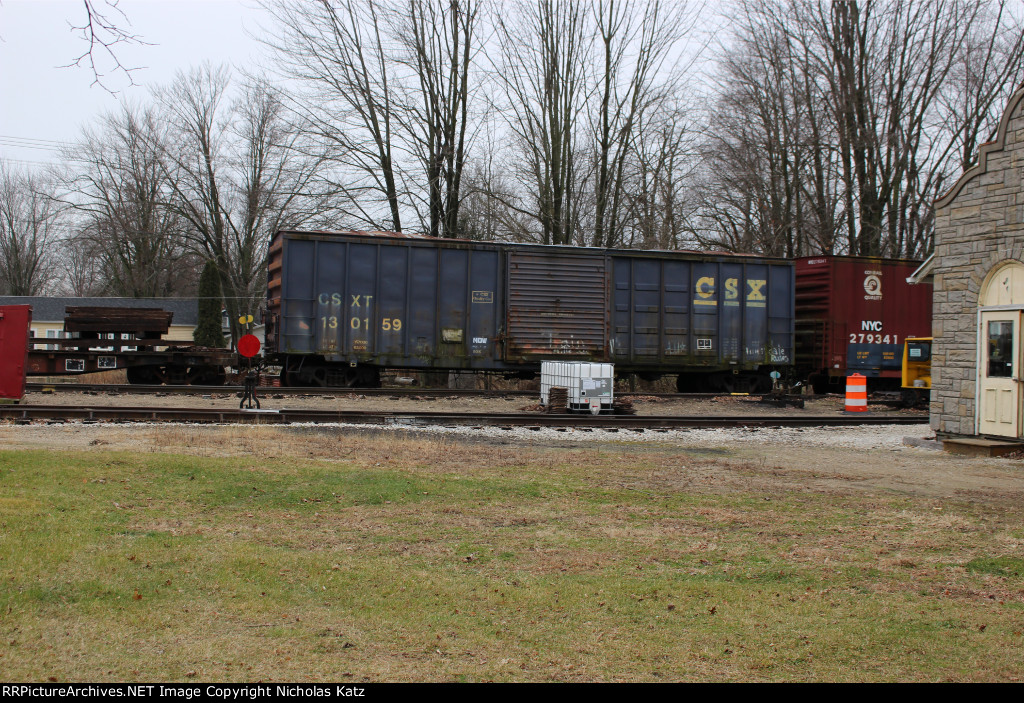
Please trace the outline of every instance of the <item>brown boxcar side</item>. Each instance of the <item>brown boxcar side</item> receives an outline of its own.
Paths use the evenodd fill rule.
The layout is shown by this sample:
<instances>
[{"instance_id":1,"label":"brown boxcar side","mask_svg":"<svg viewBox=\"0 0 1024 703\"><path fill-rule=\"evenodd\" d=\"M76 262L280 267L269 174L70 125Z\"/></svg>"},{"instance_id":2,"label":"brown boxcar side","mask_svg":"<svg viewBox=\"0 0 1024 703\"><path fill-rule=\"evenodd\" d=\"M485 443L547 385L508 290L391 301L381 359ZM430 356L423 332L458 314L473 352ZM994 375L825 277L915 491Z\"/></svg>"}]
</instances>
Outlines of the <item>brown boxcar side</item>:
<instances>
[{"instance_id":1,"label":"brown boxcar side","mask_svg":"<svg viewBox=\"0 0 1024 703\"><path fill-rule=\"evenodd\" d=\"M855 373L863 374L875 388L899 388L903 345L907 337L931 335L932 287L930 283L910 284L907 279L919 265L919 261L867 257L815 256L795 260L796 359L797 373L812 383L817 391L839 390L846 376Z\"/></svg>"}]
</instances>

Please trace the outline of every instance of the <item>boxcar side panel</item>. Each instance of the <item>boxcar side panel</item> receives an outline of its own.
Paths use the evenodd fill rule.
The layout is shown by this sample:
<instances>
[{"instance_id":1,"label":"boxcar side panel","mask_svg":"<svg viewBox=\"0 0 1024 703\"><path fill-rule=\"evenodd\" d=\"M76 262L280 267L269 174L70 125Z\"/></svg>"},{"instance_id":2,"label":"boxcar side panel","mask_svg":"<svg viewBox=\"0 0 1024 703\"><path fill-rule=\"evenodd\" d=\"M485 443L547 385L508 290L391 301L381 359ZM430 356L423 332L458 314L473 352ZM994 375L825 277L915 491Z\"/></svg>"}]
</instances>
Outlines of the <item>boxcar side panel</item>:
<instances>
[{"instance_id":1,"label":"boxcar side panel","mask_svg":"<svg viewBox=\"0 0 1024 703\"><path fill-rule=\"evenodd\" d=\"M692 355L696 360L696 365L717 366L721 346L720 342L719 325L720 286L718 284L718 264L709 262L694 263L692 276L694 281L693 336Z\"/></svg>"},{"instance_id":2,"label":"boxcar side panel","mask_svg":"<svg viewBox=\"0 0 1024 703\"><path fill-rule=\"evenodd\" d=\"M796 339L795 364L800 374L812 373L831 368L834 362L831 356L830 344L834 334L832 330L835 324L831 307L832 297L832 268L828 257L810 257L796 260L796 270L795 307L796 311Z\"/></svg>"},{"instance_id":3,"label":"boxcar side panel","mask_svg":"<svg viewBox=\"0 0 1024 703\"><path fill-rule=\"evenodd\" d=\"M742 360L743 353L741 349L745 301L741 296L741 288L745 288L746 278L743 265L739 263L722 263L718 274L721 288L720 293L720 328L721 334L719 354L719 362L725 366L739 367Z\"/></svg>"},{"instance_id":4,"label":"boxcar side panel","mask_svg":"<svg viewBox=\"0 0 1024 703\"><path fill-rule=\"evenodd\" d=\"M316 298L315 317L313 324L313 351L320 354L338 354L342 352L339 342L340 334L348 323L348 302L345 281L348 262L347 249L344 245L334 245L315 240L311 242L313 249L308 255L312 257L308 264L310 284L315 284L313 292Z\"/></svg>"},{"instance_id":5,"label":"boxcar side panel","mask_svg":"<svg viewBox=\"0 0 1024 703\"><path fill-rule=\"evenodd\" d=\"M407 326L409 343L406 350L406 358L426 365L436 357L437 335L437 284L438 252L434 249L415 247L410 249L410 294L406 316L411 324Z\"/></svg>"},{"instance_id":6,"label":"boxcar side panel","mask_svg":"<svg viewBox=\"0 0 1024 703\"><path fill-rule=\"evenodd\" d=\"M738 293L743 305L743 335L744 345L741 351L741 361L744 366L755 366L771 362L769 351L773 345L769 335L769 310L766 304L771 297L768 292L767 284L772 267L767 265L745 264L742 281Z\"/></svg>"},{"instance_id":7,"label":"boxcar side panel","mask_svg":"<svg viewBox=\"0 0 1024 703\"><path fill-rule=\"evenodd\" d=\"M283 233L280 327L283 331L279 352L322 355L326 361L417 368L493 368L500 365L498 315L502 300L499 250L493 246L442 245L438 242L396 237Z\"/></svg>"},{"instance_id":8,"label":"boxcar side panel","mask_svg":"<svg viewBox=\"0 0 1024 703\"><path fill-rule=\"evenodd\" d=\"M769 346L765 360L772 365L792 365L795 353L794 345L794 321L795 317L794 298L795 282L793 265L772 265L768 267L767 293L768 325L768 334ZM760 302L757 293L752 288L748 295L756 302Z\"/></svg>"},{"instance_id":9,"label":"boxcar side panel","mask_svg":"<svg viewBox=\"0 0 1024 703\"><path fill-rule=\"evenodd\" d=\"M306 354L314 352L314 340L317 296L314 292L314 285L316 281L316 243L311 240L296 240L285 241L283 252L283 273L281 287L281 311L279 325L281 330L279 350L287 353Z\"/></svg>"},{"instance_id":10,"label":"boxcar side panel","mask_svg":"<svg viewBox=\"0 0 1024 703\"><path fill-rule=\"evenodd\" d=\"M440 328L440 343L437 355L444 367L461 366L461 360L467 358L467 315L469 292L469 252L465 250L455 250L441 249L439 269L439 296L438 317Z\"/></svg>"},{"instance_id":11,"label":"boxcar side panel","mask_svg":"<svg viewBox=\"0 0 1024 703\"><path fill-rule=\"evenodd\" d=\"M662 301L663 277L662 262L658 260L634 259L614 257L612 261L613 290L612 313L612 357L635 363L655 363L661 360Z\"/></svg>"},{"instance_id":12,"label":"boxcar side panel","mask_svg":"<svg viewBox=\"0 0 1024 703\"><path fill-rule=\"evenodd\" d=\"M742 369L754 370L763 365L784 365L792 362L792 266L787 263L763 263L741 258L715 260L686 258L668 253L659 256L617 255L612 256L611 327L610 359L621 365L654 370Z\"/></svg>"},{"instance_id":13,"label":"boxcar side panel","mask_svg":"<svg viewBox=\"0 0 1024 703\"><path fill-rule=\"evenodd\" d=\"M677 363L688 355L692 347L691 341L692 281L690 263L685 261L667 260L662 263L662 316L662 338L659 346L664 352L662 359L667 364Z\"/></svg>"},{"instance_id":14,"label":"boxcar side panel","mask_svg":"<svg viewBox=\"0 0 1024 703\"><path fill-rule=\"evenodd\" d=\"M469 318L467 341L471 364L477 366L492 367L500 358L500 351L498 347L499 328L502 299L499 283L502 279L499 252L495 250L476 250L470 252L472 262L470 273L468 304Z\"/></svg>"},{"instance_id":15,"label":"boxcar side panel","mask_svg":"<svg viewBox=\"0 0 1024 703\"><path fill-rule=\"evenodd\" d=\"M376 351L376 330L377 324L375 308L379 297L379 262L380 244L348 243L347 250L345 276L342 285L346 286L343 305L343 320L327 345L321 347L326 353L331 349L339 349L346 358L370 358ZM321 249L333 249L333 243L321 242Z\"/></svg>"},{"instance_id":16,"label":"boxcar side panel","mask_svg":"<svg viewBox=\"0 0 1024 703\"><path fill-rule=\"evenodd\" d=\"M374 328L377 335L375 350L377 354L386 357L402 357L409 353L407 342L407 328L412 322L407 316L410 309L409 291L410 285L410 248L393 246L379 248L379 282L377 286L374 310L376 317Z\"/></svg>"}]
</instances>

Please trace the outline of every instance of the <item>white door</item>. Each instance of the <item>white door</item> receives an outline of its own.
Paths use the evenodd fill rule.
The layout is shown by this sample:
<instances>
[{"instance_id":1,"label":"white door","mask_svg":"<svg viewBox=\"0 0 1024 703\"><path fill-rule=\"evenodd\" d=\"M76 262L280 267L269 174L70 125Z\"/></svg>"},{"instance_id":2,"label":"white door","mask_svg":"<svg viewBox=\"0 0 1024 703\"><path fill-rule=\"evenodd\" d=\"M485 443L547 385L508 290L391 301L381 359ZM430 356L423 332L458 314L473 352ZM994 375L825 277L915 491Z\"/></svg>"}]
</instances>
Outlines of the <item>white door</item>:
<instances>
[{"instance_id":1,"label":"white door","mask_svg":"<svg viewBox=\"0 0 1024 703\"><path fill-rule=\"evenodd\" d=\"M979 375L979 428L980 434L1017 438L1022 436L1021 427L1021 389L1022 385L1021 348L1020 344L1022 315L1020 310L982 311L979 339L980 356Z\"/></svg>"}]
</instances>

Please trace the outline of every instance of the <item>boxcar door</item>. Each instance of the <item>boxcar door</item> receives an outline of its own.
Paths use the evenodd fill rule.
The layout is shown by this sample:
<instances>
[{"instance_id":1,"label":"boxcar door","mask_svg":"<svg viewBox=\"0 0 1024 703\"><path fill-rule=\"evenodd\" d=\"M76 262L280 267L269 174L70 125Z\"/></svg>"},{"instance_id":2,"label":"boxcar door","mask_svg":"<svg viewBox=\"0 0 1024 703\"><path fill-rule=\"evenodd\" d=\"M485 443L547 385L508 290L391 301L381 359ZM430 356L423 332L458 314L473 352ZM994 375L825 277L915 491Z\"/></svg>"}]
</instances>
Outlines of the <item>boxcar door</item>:
<instances>
[{"instance_id":1,"label":"boxcar door","mask_svg":"<svg viewBox=\"0 0 1024 703\"><path fill-rule=\"evenodd\" d=\"M606 257L601 253L580 253L552 247L529 246L510 249L507 261L507 315L505 360L513 363L536 362L549 359L603 361L607 358L607 306Z\"/></svg>"},{"instance_id":2,"label":"boxcar door","mask_svg":"<svg viewBox=\"0 0 1024 703\"><path fill-rule=\"evenodd\" d=\"M981 312L979 375L979 430L981 434L1008 437L1021 437L1021 346L1020 342L1022 315L1020 310L999 310Z\"/></svg>"}]
</instances>

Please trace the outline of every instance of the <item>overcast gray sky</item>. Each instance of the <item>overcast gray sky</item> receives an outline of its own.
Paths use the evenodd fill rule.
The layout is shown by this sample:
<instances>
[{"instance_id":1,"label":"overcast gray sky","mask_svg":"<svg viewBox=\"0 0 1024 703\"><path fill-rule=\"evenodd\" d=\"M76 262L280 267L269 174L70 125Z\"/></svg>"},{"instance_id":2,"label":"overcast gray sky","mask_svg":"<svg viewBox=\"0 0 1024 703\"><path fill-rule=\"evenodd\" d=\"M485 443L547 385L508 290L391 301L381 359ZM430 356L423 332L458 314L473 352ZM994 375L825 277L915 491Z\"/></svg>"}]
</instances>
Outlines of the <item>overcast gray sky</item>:
<instances>
[{"instance_id":1,"label":"overcast gray sky","mask_svg":"<svg viewBox=\"0 0 1024 703\"><path fill-rule=\"evenodd\" d=\"M0 0L0 157L27 166L58 162L57 143L75 140L83 126L98 115L117 107L117 97L95 84L89 67L60 68L74 61L88 47L70 25L82 23L85 16L81 0ZM122 75L108 72L107 85L129 99L144 100L151 86L164 84L172 80L176 72L205 61L250 67L261 54L261 46L246 33L258 32L261 13L253 0L121 0L120 5L130 24L125 26L151 45L120 45L115 49L124 66L141 67L133 73L134 87ZM112 67L104 56L100 69L107 73ZM96 0L96 5L106 10L103 0Z\"/></svg>"}]
</instances>

